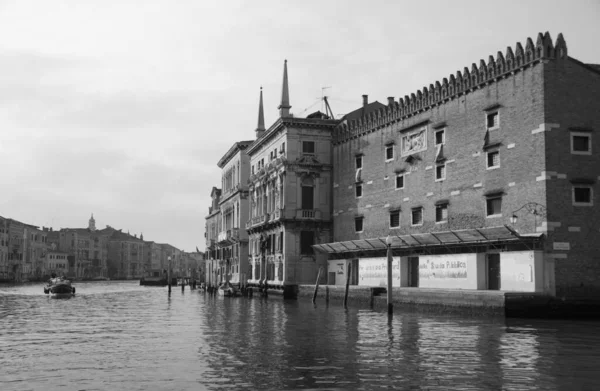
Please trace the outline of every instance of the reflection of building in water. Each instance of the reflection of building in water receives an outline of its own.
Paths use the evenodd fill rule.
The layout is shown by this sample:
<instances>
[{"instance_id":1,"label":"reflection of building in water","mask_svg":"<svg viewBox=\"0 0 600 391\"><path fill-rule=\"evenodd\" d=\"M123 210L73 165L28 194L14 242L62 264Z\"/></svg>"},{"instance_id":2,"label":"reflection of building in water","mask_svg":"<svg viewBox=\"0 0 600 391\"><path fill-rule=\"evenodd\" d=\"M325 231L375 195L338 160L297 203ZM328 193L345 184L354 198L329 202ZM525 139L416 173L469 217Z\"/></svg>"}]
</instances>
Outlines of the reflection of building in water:
<instances>
[{"instance_id":1,"label":"reflection of building in water","mask_svg":"<svg viewBox=\"0 0 600 391\"><path fill-rule=\"evenodd\" d=\"M384 283L387 267L385 238L391 233L393 255L399 260L399 272L394 279L395 286L460 289L541 292L552 295L600 294L600 264L594 259L600 250L599 209L593 207L598 177L600 137L593 137L593 129L600 127L600 112L596 107L600 97L600 67L569 58L562 34L554 41L546 33L497 55L398 100L389 97L388 105L354 118L343 118L333 131L333 241L314 245L320 253L328 253L328 283L343 285L348 265L360 272L352 277L352 284L377 285Z\"/></svg>"}]
</instances>

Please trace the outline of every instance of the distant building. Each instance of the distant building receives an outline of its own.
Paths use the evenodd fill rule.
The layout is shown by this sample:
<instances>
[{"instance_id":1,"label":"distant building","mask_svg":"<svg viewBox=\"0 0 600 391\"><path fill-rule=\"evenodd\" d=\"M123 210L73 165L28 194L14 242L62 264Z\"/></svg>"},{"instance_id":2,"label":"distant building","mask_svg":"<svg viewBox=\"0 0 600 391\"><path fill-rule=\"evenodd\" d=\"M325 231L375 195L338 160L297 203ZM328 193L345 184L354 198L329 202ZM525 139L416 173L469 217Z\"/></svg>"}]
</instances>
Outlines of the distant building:
<instances>
[{"instance_id":1,"label":"distant building","mask_svg":"<svg viewBox=\"0 0 600 391\"><path fill-rule=\"evenodd\" d=\"M143 264L144 270L144 276L154 277L158 277L164 274L164 270L166 269L166 265L163 258L161 257L162 253L162 246L156 242L150 241L144 241L144 256L145 256Z\"/></svg>"},{"instance_id":2,"label":"distant building","mask_svg":"<svg viewBox=\"0 0 600 391\"><path fill-rule=\"evenodd\" d=\"M245 150L253 141L236 142L219 161L217 165L222 171L222 186L218 206L220 211L219 215L221 219L220 228L217 237L218 272L221 282L228 281L235 285L239 285L247 280L248 272L248 235L245 228L245 223L248 216L248 179L250 172L250 159Z\"/></svg>"},{"instance_id":3,"label":"distant building","mask_svg":"<svg viewBox=\"0 0 600 391\"><path fill-rule=\"evenodd\" d=\"M7 281L11 280L11 267L9 261L9 241L8 220L0 215L0 281Z\"/></svg>"},{"instance_id":4,"label":"distant building","mask_svg":"<svg viewBox=\"0 0 600 391\"><path fill-rule=\"evenodd\" d=\"M205 262L205 281L208 286L216 286L221 280L222 275L221 272L222 268L220 264L222 257L221 252L217 244L219 234L221 231L222 223L220 205L221 193L221 189L213 187L211 191L211 206L209 206L209 213L205 218L205 250L204 254Z\"/></svg>"},{"instance_id":5,"label":"distant building","mask_svg":"<svg viewBox=\"0 0 600 391\"><path fill-rule=\"evenodd\" d=\"M54 250L49 250L46 255L43 262L43 269L42 274L45 276L50 276L54 273L58 276L66 276L70 274L69 271L68 253L58 251Z\"/></svg>"},{"instance_id":6,"label":"distant building","mask_svg":"<svg viewBox=\"0 0 600 391\"><path fill-rule=\"evenodd\" d=\"M112 279L138 279L143 276L144 268L144 241L136 236L128 233L124 233L120 230L113 230L108 240L108 265L109 277Z\"/></svg>"}]
</instances>

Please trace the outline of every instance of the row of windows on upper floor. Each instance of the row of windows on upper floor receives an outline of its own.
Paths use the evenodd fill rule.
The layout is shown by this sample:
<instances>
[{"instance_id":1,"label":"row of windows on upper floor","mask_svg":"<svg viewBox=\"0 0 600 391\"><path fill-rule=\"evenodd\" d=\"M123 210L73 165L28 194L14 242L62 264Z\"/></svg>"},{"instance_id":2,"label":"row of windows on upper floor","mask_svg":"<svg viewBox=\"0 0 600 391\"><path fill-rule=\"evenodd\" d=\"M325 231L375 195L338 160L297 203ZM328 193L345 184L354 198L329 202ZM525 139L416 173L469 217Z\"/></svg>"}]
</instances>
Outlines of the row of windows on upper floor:
<instances>
[{"instance_id":1,"label":"row of windows on upper floor","mask_svg":"<svg viewBox=\"0 0 600 391\"><path fill-rule=\"evenodd\" d=\"M315 141L302 141L302 149L301 151L303 155L315 155ZM279 148L275 148L271 151L269 153L268 161L270 162L285 154L285 142L283 142ZM260 170L265 167L265 158L261 158L261 159L257 161L256 165L252 165L251 169L251 173L254 174Z\"/></svg>"},{"instance_id":2,"label":"row of windows on upper floor","mask_svg":"<svg viewBox=\"0 0 600 391\"><path fill-rule=\"evenodd\" d=\"M572 154L581 155L592 155L592 141L591 134L589 133L578 131L572 131L570 135L570 146ZM490 168L495 168L499 167L499 155L497 151L488 152L487 167ZM435 146L446 144L446 129L435 130ZM394 144L388 144L385 148L385 160L386 162L394 160L395 154L395 148ZM360 154L355 157L355 169L363 169L364 163L363 154ZM443 172L436 176L436 180L443 179ZM498 129L495 127L488 130ZM442 172L446 169L440 168Z\"/></svg>"},{"instance_id":3,"label":"row of windows on upper floor","mask_svg":"<svg viewBox=\"0 0 600 391\"><path fill-rule=\"evenodd\" d=\"M591 134L578 132L572 132L571 137L571 153L574 154L591 155ZM499 150L491 150L486 152L486 169L489 170L500 168L500 154ZM446 168L446 162L436 163L434 179L436 182L445 180L447 171ZM405 173L400 173L396 175L395 185L395 189L404 189L405 185ZM355 194L358 199L363 196L363 187L361 182L357 182L355 185ZM362 168L362 156L357 156L356 164L357 168Z\"/></svg>"},{"instance_id":4,"label":"row of windows on upper floor","mask_svg":"<svg viewBox=\"0 0 600 391\"><path fill-rule=\"evenodd\" d=\"M572 186L572 206L593 206L593 189L592 185L577 184ZM500 194L485 196L485 209L487 218L492 218L501 217L503 212L502 207L502 202L503 196ZM441 202L435 206L435 224L447 223L449 210L449 202ZM410 226L419 226L423 225L424 219L424 208L421 206L411 208L410 219ZM389 211L389 228L400 228L401 224L401 210L397 209ZM355 232L362 232L364 227L364 216L357 216L355 219Z\"/></svg>"}]
</instances>

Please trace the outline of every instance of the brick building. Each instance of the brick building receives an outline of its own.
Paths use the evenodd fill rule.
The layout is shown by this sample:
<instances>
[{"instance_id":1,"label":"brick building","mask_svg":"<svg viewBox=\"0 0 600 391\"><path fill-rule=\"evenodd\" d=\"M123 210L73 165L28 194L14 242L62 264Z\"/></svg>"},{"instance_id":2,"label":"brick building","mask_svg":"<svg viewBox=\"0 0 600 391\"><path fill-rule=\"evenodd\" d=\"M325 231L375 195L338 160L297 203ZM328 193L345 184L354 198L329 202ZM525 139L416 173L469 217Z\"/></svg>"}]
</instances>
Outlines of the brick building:
<instances>
[{"instance_id":1,"label":"brick building","mask_svg":"<svg viewBox=\"0 0 600 391\"><path fill-rule=\"evenodd\" d=\"M401 99L388 98L388 105L371 112L344 118L333 132L333 240L313 247L329 256L328 283L335 284L344 281L350 265L353 283L361 285L385 285L387 267L385 256L386 246L390 244L394 255L393 286L404 286L539 292L566 297L584 294L600 294L600 211L596 208L600 167L600 138L594 135L600 126L600 66L583 63L568 56L566 42L561 34L555 41L546 33L506 50Z\"/></svg>"}]
</instances>

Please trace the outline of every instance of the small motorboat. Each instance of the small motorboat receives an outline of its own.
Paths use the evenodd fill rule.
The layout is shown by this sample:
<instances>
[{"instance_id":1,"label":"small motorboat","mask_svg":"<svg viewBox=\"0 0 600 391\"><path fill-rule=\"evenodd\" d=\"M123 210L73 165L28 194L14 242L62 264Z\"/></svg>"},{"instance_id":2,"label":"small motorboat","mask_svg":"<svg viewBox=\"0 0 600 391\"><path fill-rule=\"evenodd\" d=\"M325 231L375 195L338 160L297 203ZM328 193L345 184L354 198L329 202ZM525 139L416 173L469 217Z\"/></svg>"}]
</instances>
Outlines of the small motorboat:
<instances>
[{"instance_id":1,"label":"small motorboat","mask_svg":"<svg viewBox=\"0 0 600 391\"><path fill-rule=\"evenodd\" d=\"M54 277L49 280L47 285L44 288L44 294L75 294L76 289L71 285L71 281L63 277Z\"/></svg>"},{"instance_id":2,"label":"small motorboat","mask_svg":"<svg viewBox=\"0 0 600 391\"><path fill-rule=\"evenodd\" d=\"M239 295L239 292L236 287L228 283L224 283L219 286L217 290L219 296L230 297L234 297Z\"/></svg>"}]
</instances>

